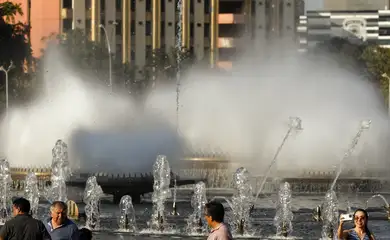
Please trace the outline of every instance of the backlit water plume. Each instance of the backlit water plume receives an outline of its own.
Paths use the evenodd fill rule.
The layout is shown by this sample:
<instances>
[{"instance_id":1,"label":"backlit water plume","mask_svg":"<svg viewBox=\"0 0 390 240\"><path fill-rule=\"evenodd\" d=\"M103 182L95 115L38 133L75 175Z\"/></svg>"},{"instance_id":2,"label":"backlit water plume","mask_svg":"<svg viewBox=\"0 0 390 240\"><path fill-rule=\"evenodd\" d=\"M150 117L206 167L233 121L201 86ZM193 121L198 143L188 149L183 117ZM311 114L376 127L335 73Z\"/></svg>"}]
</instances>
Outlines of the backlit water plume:
<instances>
[{"instance_id":1,"label":"backlit water plume","mask_svg":"<svg viewBox=\"0 0 390 240\"><path fill-rule=\"evenodd\" d=\"M288 127L289 116L298 116L304 120L304 131L290 138L274 168L281 170L292 170L313 169L317 171L333 171L353 135L361 119L372 119L372 126L349 160L344 172L358 167L359 174L389 166L387 156L389 131L387 112L381 96L372 84L360 79L358 75L347 71L337 64L321 56L310 57L303 55L263 61L246 58L246 64L235 63L234 71L227 73L217 73L196 69L181 80L179 130L187 145L196 149L220 149L240 161L234 168L250 166L253 175L261 173L270 162ZM154 90L148 99L142 113L136 111L130 98L119 93L110 95L108 87L94 83L69 69L63 63L61 55L55 51L47 59L46 89L42 96L28 107L11 109L8 132L3 124L3 134L6 144L0 146L12 165L25 165L25 158L32 165L49 164L52 145L58 138L68 142L70 150L70 164L80 160L88 168L94 167L108 170L107 166L120 171L124 168L150 172L156 155L163 154L171 159L169 151L175 151L178 144L175 128L176 124L176 86L163 86ZM151 121L163 122L151 128L147 127ZM89 137L82 137L75 133L88 132ZM142 170L135 169L138 163L142 163ZM133 135L131 129L140 130ZM94 134L102 131L109 134Z\"/></svg>"}]
</instances>

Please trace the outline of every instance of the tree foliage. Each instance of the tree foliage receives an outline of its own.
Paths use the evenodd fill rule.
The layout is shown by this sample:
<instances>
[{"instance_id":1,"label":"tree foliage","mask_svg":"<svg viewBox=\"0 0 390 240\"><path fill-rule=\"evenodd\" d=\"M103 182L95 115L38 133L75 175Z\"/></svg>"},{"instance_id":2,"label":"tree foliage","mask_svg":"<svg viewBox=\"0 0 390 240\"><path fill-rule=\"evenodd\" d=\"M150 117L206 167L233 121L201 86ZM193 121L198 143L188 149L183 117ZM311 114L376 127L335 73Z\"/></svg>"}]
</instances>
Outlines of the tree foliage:
<instances>
[{"instance_id":1,"label":"tree foliage","mask_svg":"<svg viewBox=\"0 0 390 240\"><path fill-rule=\"evenodd\" d=\"M362 76L371 81L379 87L385 99L388 100L389 94L389 79L382 75L385 73L390 76L390 49L371 44L354 44L343 38L332 38L332 39L318 44L316 50L324 51L335 55L334 59L348 69L348 67L355 72L357 71Z\"/></svg>"},{"instance_id":2,"label":"tree foliage","mask_svg":"<svg viewBox=\"0 0 390 240\"><path fill-rule=\"evenodd\" d=\"M390 49L377 46L368 46L363 52L362 56L361 56L365 63L365 65L368 71L376 81L379 85L382 92L386 99L388 100L389 96L389 79L386 77L384 77L384 74L390 75ZM388 103L388 101L385 102Z\"/></svg>"},{"instance_id":3,"label":"tree foliage","mask_svg":"<svg viewBox=\"0 0 390 240\"><path fill-rule=\"evenodd\" d=\"M126 64L121 67L125 72L124 76L125 78L126 86L132 94L138 97L145 95L159 84L171 84L176 82L177 77L183 77L194 62L195 58L190 52L185 50L180 52L173 47L169 52L165 51L165 49L159 49L149 52L146 57L146 64L144 68L140 69L132 64Z\"/></svg>"},{"instance_id":4,"label":"tree foliage","mask_svg":"<svg viewBox=\"0 0 390 240\"><path fill-rule=\"evenodd\" d=\"M27 38L29 30L29 26L24 25L22 22L16 21L16 17L23 14L20 3L18 4L7 1L7 2L0 3L0 65L7 69L12 60L14 67L9 73L9 87L10 99L22 101L30 98L31 79L32 77L26 70L26 64L29 59L32 59L32 51L31 46ZM5 88L5 77L4 73L0 72L0 81L1 101L4 102Z\"/></svg>"}]
</instances>

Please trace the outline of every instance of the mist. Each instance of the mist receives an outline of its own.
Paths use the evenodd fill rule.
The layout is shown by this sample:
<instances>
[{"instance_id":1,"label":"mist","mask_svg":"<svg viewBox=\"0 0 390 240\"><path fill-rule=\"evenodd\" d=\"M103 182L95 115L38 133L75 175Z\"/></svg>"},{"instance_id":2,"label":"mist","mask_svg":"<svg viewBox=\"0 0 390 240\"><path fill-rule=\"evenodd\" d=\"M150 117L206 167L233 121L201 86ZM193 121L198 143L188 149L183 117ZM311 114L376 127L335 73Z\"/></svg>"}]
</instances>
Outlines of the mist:
<instances>
[{"instance_id":1,"label":"mist","mask_svg":"<svg viewBox=\"0 0 390 240\"><path fill-rule=\"evenodd\" d=\"M363 133L353 155L345 161L344 167L348 170L375 172L389 166L388 151L389 129L387 112L383 98L375 86L355 73L345 70L343 65L339 65L328 56L301 56L296 54L266 60L254 57L241 59L234 67L234 71L227 75L215 76L195 70L181 85L179 124L181 133L186 140L197 148L220 149L230 154L235 167L244 165L254 174L264 173L288 130L289 116L302 118L303 130L292 134L287 141L278 158L275 169L280 172L293 172L298 175L305 171L334 171L338 166L340 161L360 128L360 121L368 119L372 120L371 128ZM149 98L149 109L161 109L167 119L171 119L171 124L175 123L176 92L166 87Z\"/></svg>"},{"instance_id":2,"label":"mist","mask_svg":"<svg viewBox=\"0 0 390 240\"><path fill-rule=\"evenodd\" d=\"M359 75L348 71L327 57L321 56L304 57L294 54L281 58L263 59L245 56L235 64L234 71L227 73L217 73L195 68L181 80L178 123L176 121L176 85L159 85L150 95L142 112L137 109L129 96L121 93L112 94L105 85L98 84L89 76L80 75L69 69L61 52L53 50L46 60L45 90L36 101L27 106L11 109L8 120L3 121L1 150L13 166L43 166L51 163L51 150L57 138L67 141L71 152L70 159L73 167L84 171L135 172L149 172L157 154L165 154L174 166L184 148L211 151L222 151L229 155L234 166L247 166L252 174L262 174L265 170L288 129L289 117L298 117L302 119L303 130L292 134L280 154L275 167L279 172L289 171L299 175L302 170L321 171L332 171L339 162L359 128L361 120L372 119L371 129L364 132L352 157L346 160L346 168L362 171L374 171L389 167L388 152L389 130L387 112L380 94L370 82L360 79ZM175 133L178 124L179 136Z\"/></svg>"}]
</instances>

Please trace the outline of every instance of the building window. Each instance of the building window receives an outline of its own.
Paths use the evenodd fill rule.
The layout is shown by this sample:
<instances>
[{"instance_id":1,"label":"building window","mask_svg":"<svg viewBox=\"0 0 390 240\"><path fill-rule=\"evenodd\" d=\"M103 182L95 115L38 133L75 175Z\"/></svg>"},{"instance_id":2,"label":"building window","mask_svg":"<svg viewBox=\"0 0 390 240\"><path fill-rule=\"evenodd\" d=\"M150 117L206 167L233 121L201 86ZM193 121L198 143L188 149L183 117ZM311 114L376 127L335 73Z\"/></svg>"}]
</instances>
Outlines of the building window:
<instances>
[{"instance_id":1,"label":"building window","mask_svg":"<svg viewBox=\"0 0 390 240\"><path fill-rule=\"evenodd\" d=\"M135 21L133 21L135 20L131 21L131 35L135 35Z\"/></svg>"},{"instance_id":2,"label":"building window","mask_svg":"<svg viewBox=\"0 0 390 240\"><path fill-rule=\"evenodd\" d=\"M135 51L133 50L131 50L131 60L134 61L135 59Z\"/></svg>"},{"instance_id":3,"label":"building window","mask_svg":"<svg viewBox=\"0 0 390 240\"><path fill-rule=\"evenodd\" d=\"M72 30L72 21L73 23L72 19L63 19L63 32L66 32Z\"/></svg>"},{"instance_id":4,"label":"building window","mask_svg":"<svg viewBox=\"0 0 390 240\"><path fill-rule=\"evenodd\" d=\"M161 13L164 13L165 11L165 0L161 0L161 6L160 4L161 9Z\"/></svg>"},{"instance_id":5,"label":"building window","mask_svg":"<svg viewBox=\"0 0 390 240\"><path fill-rule=\"evenodd\" d=\"M210 0L204 0L204 10L205 14L211 13L210 12L211 5L210 2L211 4Z\"/></svg>"},{"instance_id":6,"label":"building window","mask_svg":"<svg viewBox=\"0 0 390 240\"><path fill-rule=\"evenodd\" d=\"M91 0L84 0L86 1L85 5L86 3L85 7L86 5L86 9L90 9L91 7Z\"/></svg>"},{"instance_id":7,"label":"building window","mask_svg":"<svg viewBox=\"0 0 390 240\"><path fill-rule=\"evenodd\" d=\"M190 37L193 38L194 36L194 23L190 23Z\"/></svg>"},{"instance_id":8,"label":"building window","mask_svg":"<svg viewBox=\"0 0 390 240\"><path fill-rule=\"evenodd\" d=\"M209 37L210 35L210 24L206 23L204 25L204 37Z\"/></svg>"},{"instance_id":9,"label":"building window","mask_svg":"<svg viewBox=\"0 0 390 240\"><path fill-rule=\"evenodd\" d=\"M152 3L151 2L153 1L146 1L146 12L151 12L152 10ZM159 0L161 1L163 0Z\"/></svg>"},{"instance_id":10,"label":"building window","mask_svg":"<svg viewBox=\"0 0 390 240\"><path fill-rule=\"evenodd\" d=\"M145 32L146 36L151 36L152 34L152 25L150 21L146 21L146 23Z\"/></svg>"},{"instance_id":11,"label":"building window","mask_svg":"<svg viewBox=\"0 0 390 240\"><path fill-rule=\"evenodd\" d=\"M115 25L116 29L116 35L122 35L122 20L117 20L116 22L118 23Z\"/></svg>"},{"instance_id":12,"label":"building window","mask_svg":"<svg viewBox=\"0 0 390 240\"><path fill-rule=\"evenodd\" d=\"M131 11L135 11L136 4L136 0L131 0Z\"/></svg>"},{"instance_id":13,"label":"building window","mask_svg":"<svg viewBox=\"0 0 390 240\"><path fill-rule=\"evenodd\" d=\"M161 36L165 36L165 23L163 22L161 22L161 29L160 27L161 32Z\"/></svg>"},{"instance_id":14,"label":"building window","mask_svg":"<svg viewBox=\"0 0 390 240\"><path fill-rule=\"evenodd\" d=\"M116 10L119 11L122 9L122 0L116 0Z\"/></svg>"},{"instance_id":15,"label":"building window","mask_svg":"<svg viewBox=\"0 0 390 240\"><path fill-rule=\"evenodd\" d=\"M62 8L71 9L72 9L72 0L63 0Z\"/></svg>"},{"instance_id":16,"label":"building window","mask_svg":"<svg viewBox=\"0 0 390 240\"><path fill-rule=\"evenodd\" d=\"M89 30L91 29L91 19L86 19L85 23L86 25L86 29Z\"/></svg>"}]
</instances>

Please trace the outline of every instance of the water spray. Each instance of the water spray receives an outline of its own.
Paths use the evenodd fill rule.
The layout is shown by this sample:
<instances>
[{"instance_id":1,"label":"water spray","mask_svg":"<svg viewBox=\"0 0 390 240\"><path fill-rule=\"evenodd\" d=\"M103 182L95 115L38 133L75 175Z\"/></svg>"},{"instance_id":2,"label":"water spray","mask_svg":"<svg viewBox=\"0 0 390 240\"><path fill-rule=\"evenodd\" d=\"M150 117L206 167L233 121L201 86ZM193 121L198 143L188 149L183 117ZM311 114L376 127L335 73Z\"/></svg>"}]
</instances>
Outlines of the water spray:
<instances>
[{"instance_id":1,"label":"water spray","mask_svg":"<svg viewBox=\"0 0 390 240\"><path fill-rule=\"evenodd\" d=\"M173 203L172 210L173 208L171 215L176 216L180 215L177 210L177 203L176 205L177 197L177 182L176 175L174 179L174 184L173 199Z\"/></svg>"},{"instance_id":2,"label":"water spray","mask_svg":"<svg viewBox=\"0 0 390 240\"><path fill-rule=\"evenodd\" d=\"M331 190L333 190L340 175L342 171L342 168L344 160L351 156L351 155L355 149L360 138L364 130L368 130L369 129L371 124L371 120L366 120L361 122L360 127L357 133L353 139L351 144L349 148L344 154L343 158L340 161L338 170L330 189Z\"/></svg>"},{"instance_id":3,"label":"water spray","mask_svg":"<svg viewBox=\"0 0 390 240\"><path fill-rule=\"evenodd\" d=\"M262 191L264 187L272 167L275 163L282 149L290 135L293 130L302 130L302 122L300 118L298 117L290 117L289 126L289 128L285 136L277 150L270 164L267 169L266 173L258 191L255 198L257 200L259 195Z\"/></svg>"}]
</instances>

